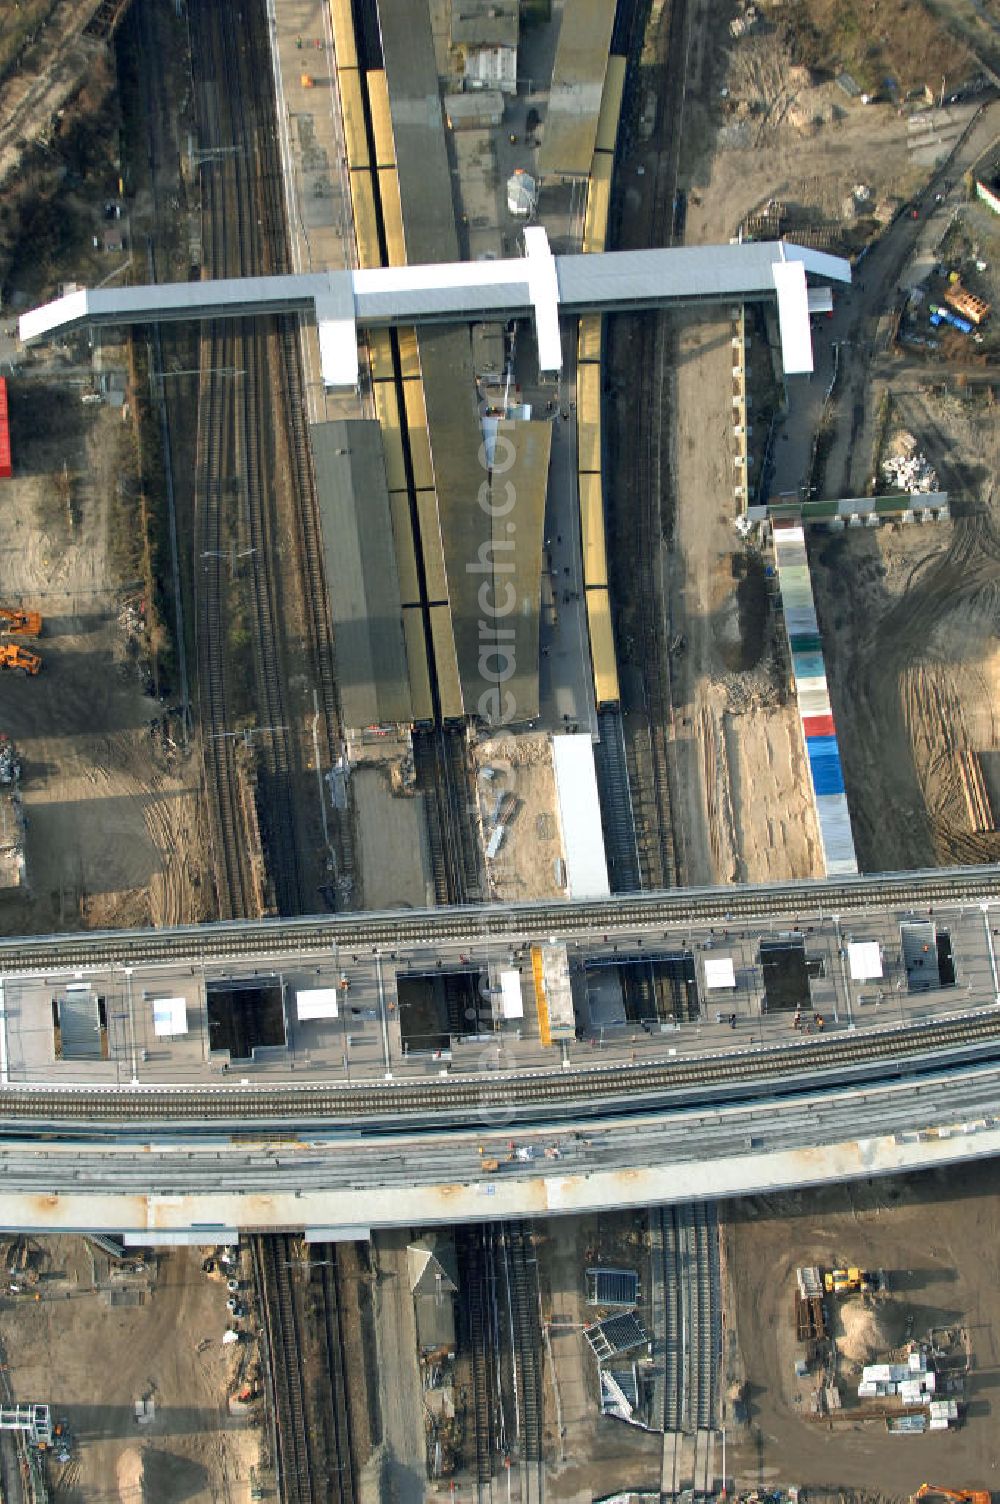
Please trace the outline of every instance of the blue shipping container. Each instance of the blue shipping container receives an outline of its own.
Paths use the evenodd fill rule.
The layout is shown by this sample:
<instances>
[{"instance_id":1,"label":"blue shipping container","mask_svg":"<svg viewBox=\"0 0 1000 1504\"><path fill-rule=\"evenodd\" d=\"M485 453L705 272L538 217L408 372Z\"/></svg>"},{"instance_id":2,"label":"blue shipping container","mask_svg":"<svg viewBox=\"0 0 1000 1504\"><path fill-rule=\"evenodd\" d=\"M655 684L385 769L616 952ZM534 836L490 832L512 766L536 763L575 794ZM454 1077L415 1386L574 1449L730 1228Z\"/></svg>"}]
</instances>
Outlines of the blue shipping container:
<instances>
[{"instance_id":1,"label":"blue shipping container","mask_svg":"<svg viewBox=\"0 0 1000 1504\"><path fill-rule=\"evenodd\" d=\"M810 752L810 765L815 793L819 796L844 793L844 784L839 755L835 752L831 755L814 755Z\"/></svg>"}]
</instances>

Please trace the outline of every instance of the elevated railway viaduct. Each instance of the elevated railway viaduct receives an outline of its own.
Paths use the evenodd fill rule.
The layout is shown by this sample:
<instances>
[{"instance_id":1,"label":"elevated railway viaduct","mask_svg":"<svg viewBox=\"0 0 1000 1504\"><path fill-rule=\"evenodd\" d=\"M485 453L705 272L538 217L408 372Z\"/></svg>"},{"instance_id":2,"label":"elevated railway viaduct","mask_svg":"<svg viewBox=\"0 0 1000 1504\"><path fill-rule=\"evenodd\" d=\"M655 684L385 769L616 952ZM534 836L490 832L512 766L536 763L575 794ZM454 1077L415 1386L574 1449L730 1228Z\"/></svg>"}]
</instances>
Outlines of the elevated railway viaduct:
<instances>
[{"instance_id":1,"label":"elevated railway viaduct","mask_svg":"<svg viewBox=\"0 0 1000 1504\"><path fill-rule=\"evenodd\" d=\"M212 966L237 975L252 967L319 958L342 946L387 955L401 947L426 947L429 957L560 936L584 948L634 936L637 944L694 927L793 922L802 928L879 913L979 927L986 960L944 1007L826 1036L746 1040L680 1052L669 1033L638 1056L555 1052L550 1066L489 1055L478 1069L387 1072L359 1080L303 1074L281 1079L136 1080L94 1084L58 1076L13 1081L8 1065L6 1008L0 1091L0 1225L38 1228L114 1228L136 1240L202 1238L242 1228L308 1228L318 1236L402 1222L467 1221L716 1196L941 1164L1000 1151L1000 1012L992 938L992 912L1000 897L998 869L974 868L802 883L624 896L610 900L223 924L177 930L34 937L0 942L0 981L10 993L26 978L81 978L113 968L141 978L145 968Z\"/></svg>"}]
</instances>

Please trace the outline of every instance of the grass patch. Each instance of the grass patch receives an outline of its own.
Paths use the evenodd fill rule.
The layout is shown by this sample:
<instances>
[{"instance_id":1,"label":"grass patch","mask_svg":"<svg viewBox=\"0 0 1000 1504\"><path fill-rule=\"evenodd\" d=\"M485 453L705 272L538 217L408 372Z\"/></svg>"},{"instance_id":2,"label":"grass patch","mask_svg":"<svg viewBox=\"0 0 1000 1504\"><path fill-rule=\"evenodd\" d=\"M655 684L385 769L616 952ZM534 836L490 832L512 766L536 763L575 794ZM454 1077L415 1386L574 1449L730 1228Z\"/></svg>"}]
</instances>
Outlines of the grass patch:
<instances>
[{"instance_id":1,"label":"grass patch","mask_svg":"<svg viewBox=\"0 0 1000 1504\"><path fill-rule=\"evenodd\" d=\"M795 63L808 67L817 77L830 78L845 70L850 72L862 89L873 94L885 88L887 80L892 78L901 94L926 85L937 91L943 74L958 82L976 72L975 60L961 41L955 38L921 0L832 0L793 0L774 15Z\"/></svg>"},{"instance_id":2,"label":"grass patch","mask_svg":"<svg viewBox=\"0 0 1000 1504\"><path fill-rule=\"evenodd\" d=\"M142 580L145 603L145 642L155 694L168 695L176 686L176 651L171 628L173 591L168 512L160 424L149 400L149 368L146 347L132 338L129 342L129 383L133 422L123 426L123 456L128 462L127 470L123 464L110 514L113 532L110 544L115 562L125 577ZM126 527L130 532L128 539L119 536Z\"/></svg>"},{"instance_id":3,"label":"grass patch","mask_svg":"<svg viewBox=\"0 0 1000 1504\"><path fill-rule=\"evenodd\" d=\"M56 0L0 0L0 82L4 82L17 71L28 52L38 38L39 30L56 9Z\"/></svg>"}]
</instances>

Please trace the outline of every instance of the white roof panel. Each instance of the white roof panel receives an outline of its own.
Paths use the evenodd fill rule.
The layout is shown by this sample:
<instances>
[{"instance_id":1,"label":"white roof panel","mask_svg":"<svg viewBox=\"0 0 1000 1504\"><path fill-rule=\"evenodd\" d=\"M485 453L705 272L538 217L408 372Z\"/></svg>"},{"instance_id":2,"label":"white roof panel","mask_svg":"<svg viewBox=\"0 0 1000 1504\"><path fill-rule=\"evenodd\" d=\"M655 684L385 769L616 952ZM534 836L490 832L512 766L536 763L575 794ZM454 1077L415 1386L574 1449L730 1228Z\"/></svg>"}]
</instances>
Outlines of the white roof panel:
<instances>
[{"instance_id":1,"label":"white roof panel","mask_svg":"<svg viewBox=\"0 0 1000 1504\"><path fill-rule=\"evenodd\" d=\"M594 765L593 744L588 734L553 735L552 745L568 891L570 898L593 898L610 894L600 806Z\"/></svg>"},{"instance_id":2,"label":"white roof panel","mask_svg":"<svg viewBox=\"0 0 1000 1504\"><path fill-rule=\"evenodd\" d=\"M333 1019L339 1016L339 1002L337 990L333 988L302 989L296 992L296 1006L297 1018L301 1022L317 1019Z\"/></svg>"},{"instance_id":3,"label":"white roof panel","mask_svg":"<svg viewBox=\"0 0 1000 1504\"><path fill-rule=\"evenodd\" d=\"M521 973L516 970L506 970L500 972L501 998L501 1006L502 1016L506 1019L518 1019L523 1018L524 1012L521 979Z\"/></svg>"},{"instance_id":4,"label":"white roof panel","mask_svg":"<svg viewBox=\"0 0 1000 1504\"><path fill-rule=\"evenodd\" d=\"M186 1000L182 997L153 999L154 1034L158 1037L166 1037L182 1035L188 1032Z\"/></svg>"},{"instance_id":5,"label":"white roof panel","mask_svg":"<svg viewBox=\"0 0 1000 1504\"><path fill-rule=\"evenodd\" d=\"M322 374L324 385L331 388L355 388L359 379L359 363L357 343L357 329L353 320L335 320L319 318L318 323L318 334Z\"/></svg>"},{"instance_id":6,"label":"white roof panel","mask_svg":"<svg viewBox=\"0 0 1000 1504\"><path fill-rule=\"evenodd\" d=\"M800 260L782 260L773 264L773 276L778 302L779 327L782 350L782 363L786 374L811 373L814 369L805 266Z\"/></svg>"},{"instance_id":7,"label":"white roof panel","mask_svg":"<svg viewBox=\"0 0 1000 1504\"><path fill-rule=\"evenodd\" d=\"M705 958L704 964L705 984L707 990L734 989L736 984L734 965L732 957Z\"/></svg>"},{"instance_id":8,"label":"white roof panel","mask_svg":"<svg viewBox=\"0 0 1000 1504\"><path fill-rule=\"evenodd\" d=\"M525 228L524 236L528 267L530 292L535 315L539 367L542 372L553 372L561 369L562 355L559 321L559 285L554 258L551 251L545 229L539 225Z\"/></svg>"},{"instance_id":9,"label":"white roof panel","mask_svg":"<svg viewBox=\"0 0 1000 1504\"><path fill-rule=\"evenodd\" d=\"M883 977L883 969L881 947L877 942L857 942L847 944L850 975L852 980L863 981Z\"/></svg>"}]
</instances>

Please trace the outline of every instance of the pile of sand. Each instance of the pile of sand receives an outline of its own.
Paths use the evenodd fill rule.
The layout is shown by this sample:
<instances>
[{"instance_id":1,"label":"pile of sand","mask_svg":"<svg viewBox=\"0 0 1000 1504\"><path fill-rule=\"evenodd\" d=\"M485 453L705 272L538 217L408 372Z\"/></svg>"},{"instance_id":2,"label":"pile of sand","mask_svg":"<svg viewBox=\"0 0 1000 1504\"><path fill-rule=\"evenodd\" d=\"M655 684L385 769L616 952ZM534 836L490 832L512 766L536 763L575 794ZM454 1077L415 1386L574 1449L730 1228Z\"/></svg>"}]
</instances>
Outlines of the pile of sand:
<instances>
[{"instance_id":1,"label":"pile of sand","mask_svg":"<svg viewBox=\"0 0 1000 1504\"><path fill-rule=\"evenodd\" d=\"M121 1504L145 1504L146 1494L144 1483L144 1460L142 1451L136 1447L128 1447L119 1457L116 1469L118 1493Z\"/></svg>"},{"instance_id":2,"label":"pile of sand","mask_svg":"<svg viewBox=\"0 0 1000 1504\"><path fill-rule=\"evenodd\" d=\"M873 1362L898 1346L904 1335L902 1328L905 1324L900 1312L887 1301L872 1302L860 1298L839 1301L834 1328L834 1334L838 1349L846 1360L861 1365Z\"/></svg>"}]
</instances>

